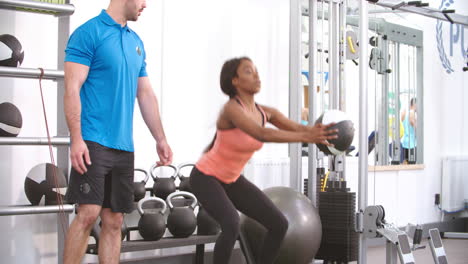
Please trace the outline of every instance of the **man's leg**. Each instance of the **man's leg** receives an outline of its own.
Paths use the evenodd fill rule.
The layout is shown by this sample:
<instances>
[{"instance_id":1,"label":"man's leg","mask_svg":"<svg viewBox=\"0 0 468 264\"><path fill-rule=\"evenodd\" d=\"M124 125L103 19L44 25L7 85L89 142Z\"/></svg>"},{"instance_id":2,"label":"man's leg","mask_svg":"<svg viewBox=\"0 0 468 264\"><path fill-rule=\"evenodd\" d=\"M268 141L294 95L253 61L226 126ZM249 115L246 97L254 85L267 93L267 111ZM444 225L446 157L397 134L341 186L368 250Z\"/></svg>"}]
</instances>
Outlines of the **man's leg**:
<instances>
[{"instance_id":1,"label":"man's leg","mask_svg":"<svg viewBox=\"0 0 468 264\"><path fill-rule=\"evenodd\" d=\"M123 213L117 212L118 213L112 212L110 208L103 208L101 212L101 216L102 224L100 237L99 244L99 263L104 264L110 264L119 263L120 256L121 240L121 226L123 222Z\"/></svg>"},{"instance_id":2,"label":"man's leg","mask_svg":"<svg viewBox=\"0 0 468 264\"><path fill-rule=\"evenodd\" d=\"M84 204L79 206L78 213L72 222L70 226L66 237L64 253L64 264L77 264L81 263L81 260L85 253L88 243L90 232L101 210L101 206L97 205L89 204Z\"/></svg>"}]
</instances>

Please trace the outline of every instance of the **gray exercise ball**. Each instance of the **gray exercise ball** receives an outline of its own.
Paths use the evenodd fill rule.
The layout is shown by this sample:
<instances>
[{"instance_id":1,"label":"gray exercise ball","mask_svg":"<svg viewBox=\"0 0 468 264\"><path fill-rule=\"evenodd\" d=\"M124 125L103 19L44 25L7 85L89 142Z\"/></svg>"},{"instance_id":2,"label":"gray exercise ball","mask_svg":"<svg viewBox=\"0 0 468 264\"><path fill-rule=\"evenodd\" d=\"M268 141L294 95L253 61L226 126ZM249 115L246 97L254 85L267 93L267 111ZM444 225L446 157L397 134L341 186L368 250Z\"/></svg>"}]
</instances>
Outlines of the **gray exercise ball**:
<instances>
[{"instance_id":1,"label":"gray exercise ball","mask_svg":"<svg viewBox=\"0 0 468 264\"><path fill-rule=\"evenodd\" d=\"M277 264L309 264L315 256L319 248L322 234L322 227L318 211L312 204L309 198L291 188L285 187L274 187L263 190L264 192L286 217L289 223L288 229L282 244L278 257L274 263ZM242 214L241 219L241 231L255 258L265 235L266 229L257 222Z\"/></svg>"}]
</instances>

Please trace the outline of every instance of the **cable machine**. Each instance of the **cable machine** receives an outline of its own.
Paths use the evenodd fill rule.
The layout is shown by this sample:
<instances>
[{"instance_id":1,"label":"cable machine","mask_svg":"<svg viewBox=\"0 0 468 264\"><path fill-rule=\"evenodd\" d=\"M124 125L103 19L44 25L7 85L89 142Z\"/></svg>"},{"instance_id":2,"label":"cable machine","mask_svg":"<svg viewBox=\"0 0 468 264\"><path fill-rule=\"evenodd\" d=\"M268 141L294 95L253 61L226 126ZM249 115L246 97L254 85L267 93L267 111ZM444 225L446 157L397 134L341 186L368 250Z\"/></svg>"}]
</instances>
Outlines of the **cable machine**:
<instances>
[{"instance_id":1,"label":"cable machine","mask_svg":"<svg viewBox=\"0 0 468 264\"><path fill-rule=\"evenodd\" d=\"M318 70L317 65L323 65L319 58L325 51L324 40L319 46L317 34L318 18L320 14L323 21L328 17L329 43L328 49L329 77L329 101L330 109L346 110L344 99L345 92L343 72L346 55L346 35L344 30L347 24L346 11L346 0L332 0L324 1L309 0L309 8L301 13L309 13L309 86L308 91L309 113L309 125L316 121L317 113L317 105L318 97L315 91L320 78L316 76L318 71L323 73L323 68ZM401 263L415 263L411 252L417 249L418 241L417 235L411 243L406 233L385 222L383 206L368 206L368 160L367 155L359 155L359 162L358 173L359 177L357 211L356 215L351 217L355 226L354 233L359 237L350 243L358 246L356 259L351 253L341 259L331 259L325 258L318 253L317 258L324 259L324 263L342 263L357 259L359 263L366 263L367 247L367 238L378 237L385 237L387 241L387 263L396 263L398 254ZM455 14L453 10L433 10L420 1L403 2L371 0L359 0L359 20L355 22L359 28L359 43L368 43L369 20L368 15L368 2L385 7L419 14L447 21L453 23L468 24L468 18ZM301 29L296 16L300 16L299 9L299 1L292 0L291 5L290 37L299 37L290 41L290 117L294 120L299 121L300 92L300 75L295 69L300 68L300 44L299 39ZM367 135L368 127L368 68L369 62L367 45L360 45L359 72L359 153L368 153L369 148ZM321 183L317 167L322 157L313 144L308 145L308 178L306 190L313 204L320 208L323 198L320 194ZM379 36L377 42L381 49L373 51L382 58L375 63L375 70L382 74L391 74L388 58L389 48L395 53L399 53L399 45L390 42L387 37ZM338 181L331 189L346 189L344 157L337 156L329 159L330 178ZM289 153L291 160L291 187L300 190L301 155L298 146L291 145ZM429 230L429 242L435 263L447 263L445 254L438 230ZM415 45L414 51L416 59L412 62L418 69L418 76L422 76L422 49ZM422 78L418 77L416 81L418 89L418 93L422 94ZM399 160L399 151L394 150L391 156L392 160ZM391 66L395 71L399 71L399 64L397 60ZM388 84L390 76L385 76L382 81ZM399 124L390 124L398 129L393 133L398 134ZM382 126L386 126L384 131L388 131L388 122L383 122ZM384 154L388 152L388 144L382 144L385 148ZM325 14L324 3L328 4L328 12ZM318 10L318 1L323 9ZM422 148L418 154L422 159ZM397 105L394 112L400 112ZM396 85L394 93L399 92ZM381 112L378 116L382 116L386 113ZM385 140L389 142L385 132ZM369 231L370 235L363 231ZM338 252L334 251L335 257Z\"/></svg>"}]
</instances>

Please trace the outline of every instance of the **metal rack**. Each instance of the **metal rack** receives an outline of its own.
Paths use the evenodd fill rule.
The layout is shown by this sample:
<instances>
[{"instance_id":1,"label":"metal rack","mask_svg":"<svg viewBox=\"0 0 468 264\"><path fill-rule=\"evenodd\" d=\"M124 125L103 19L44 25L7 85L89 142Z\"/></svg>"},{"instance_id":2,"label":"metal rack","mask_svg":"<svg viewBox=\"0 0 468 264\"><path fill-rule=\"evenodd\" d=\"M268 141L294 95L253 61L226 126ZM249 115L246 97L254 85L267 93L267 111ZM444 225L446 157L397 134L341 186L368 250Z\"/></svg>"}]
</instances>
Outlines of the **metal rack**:
<instances>
[{"instance_id":1,"label":"metal rack","mask_svg":"<svg viewBox=\"0 0 468 264\"><path fill-rule=\"evenodd\" d=\"M73 14L75 10L74 6L70 4L70 0L64 0L64 4L57 4L27 0L0 0L0 9L3 9L22 12L28 12L45 15L52 15L58 17L58 50L65 50L70 31L70 20L69 16ZM57 148L57 166L67 172L69 167L68 147L70 143L63 107L62 100L64 93L64 89L60 89L64 86L64 55L63 52L58 54L57 63L57 69L45 69L43 74L42 79L53 80L57 82L57 123L56 137L51 138L51 143ZM29 215L35 214L66 213L61 219L67 223L70 220L68 214L75 212L75 205L66 204L64 205L52 205L44 206L18 205L14 206L0 207L0 216ZM41 69L5 67L0 66L0 77L39 79L41 76ZM16 138L0 137L0 145L48 145L48 139L41 137L32 137ZM58 256L58 263L62 263L63 259L63 250L66 230L63 230L61 223L57 220ZM64 227L68 230L68 224Z\"/></svg>"},{"instance_id":2,"label":"metal rack","mask_svg":"<svg viewBox=\"0 0 468 264\"><path fill-rule=\"evenodd\" d=\"M194 259L194 263L199 264L203 264L204 260L205 244L214 243L219 235L193 235L186 238L165 237L157 241L146 241L142 240L130 241L126 241L122 242L121 251L122 253L127 252L150 250L169 248L185 246L190 246L195 245L196 247L195 255ZM97 254L97 250L98 248L96 244L89 244L86 252L89 254Z\"/></svg>"},{"instance_id":3,"label":"metal rack","mask_svg":"<svg viewBox=\"0 0 468 264\"><path fill-rule=\"evenodd\" d=\"M36 206L26 205L16 206L0 207L0 216L5 216L24 215L39 214L60 213L58 212L73 213L75 210L75 205L66 204L64 205L56 205L40 206Z\"/></svg>"},{"instance_id":4,"label":"metal rack","mask_svg":"<svg viewBox=\"0 0 468 264\"><path fill-rule=\"evenodd\" d=\"M49 145L48 138L32 137L24 137L20 138L14 137L0 137L0 145ZM52 138L51 139L51 144L54 145L64 145L68 146L70 143L70 138L68 137L54 137Z\"/></svg>"},{"instance_id":5,"label":"metal rack","mask_svg":"<svg viewBox=\"0 0 468 264\"><path fill-rule=\"evenodd\" d=\"M19 68L0 66L0 77L4 77L23 78L37 79L40 77L41 73L40 69L28 68ZM44 69L44 73L42 77L42 79L56 80L64 78L64 74L63 70L56 70Z\"/></svg>"},{"instance_id":6,"label":"metal rack","mask_svg":"<svg viewBox=\"0 0 468 264\"><path fill-rule=\"evenodd\" d=\"M366 0L370 3L373 3L379 6L390 8L393 10L398 10L417 14L441 20L447 21L453 24L454 23L463 25L468 26L468 16L460 15L455 13L455 10L451 9L447 9L441 10L434 8L428 7L428 3L423 3L423 1L409 1L407 2L399 0Z\"/></svg>"},{"instance_id":7,"label":"metal rack","mask_svg":"<svg viewBox=\"0 0 468 264\"><path fill-rule=\"evenodd\" d=\"M16 11L35 12L35 13L40 12L47 14L51 14L57 16L69 16L73 14L75 9L73 5L67 3L70 2L66 0L67 4L55 4L51 3L41 2L26 0L0 0L0 9L7 9Z\"/></svg>"}]
</instances>

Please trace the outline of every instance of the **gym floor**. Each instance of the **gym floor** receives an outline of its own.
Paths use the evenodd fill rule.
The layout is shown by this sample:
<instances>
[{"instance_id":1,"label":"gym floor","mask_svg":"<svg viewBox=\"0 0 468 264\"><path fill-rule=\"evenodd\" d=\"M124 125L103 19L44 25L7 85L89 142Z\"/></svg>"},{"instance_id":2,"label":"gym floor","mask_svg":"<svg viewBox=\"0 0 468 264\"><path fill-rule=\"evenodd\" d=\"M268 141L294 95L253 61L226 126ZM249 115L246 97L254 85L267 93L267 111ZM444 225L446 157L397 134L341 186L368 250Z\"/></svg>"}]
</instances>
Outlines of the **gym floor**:
<instances>
[{"instance_id":1,"label":"gym floor","mask_svg":"<svg viewBox=\"0 0 468 264\"><path fill-rule=\"evenodd\" d=\"M468 264L468 239L443 239L443 244L448 260L450 264ZM187 254L182 256L161 258L156 261L153 259L137 259L130 261L123 261L120 263L151 264L159 263L170 264L181 264L192 263L193 255L191 254ZM386 249L384 244L376 246L369 246L367 253L367 264L386 264ZM412 253L415 259L415 263L420 264L429 264L434 263L429 245L427 244L427 240L423 240L422 245L426 245L426 248L417 250ZM246 264L245 260L237 244L232 257L232 258L229 264ZM211 260L212 252L206 252L204 264L211 264ZM318 264L323 263L321 260L317 260L312 264ZM350 264L354 264L358 261L350 262Z\"/></svg>"},{"instance_id":2,"label":"gym floor","mask_svg":"<svg viewBox=\"0 0 468 264\"><path fill-rule=\"evenodd\" d=\"M443 239L443 243L444 247L448 260L449 264L468 264L468 239ZM367 263L372 264L386 264L386 249L385 245L381 246L369 247L367 253L368 257L367 259ZM415 263L420 263L429 264L434 262L430 248L426 241L424 241L420 244L426 245L426 248L417 250L413 252ZM357 263L356 261L351 263Z\"/></svg>"}]
</instances>

